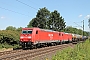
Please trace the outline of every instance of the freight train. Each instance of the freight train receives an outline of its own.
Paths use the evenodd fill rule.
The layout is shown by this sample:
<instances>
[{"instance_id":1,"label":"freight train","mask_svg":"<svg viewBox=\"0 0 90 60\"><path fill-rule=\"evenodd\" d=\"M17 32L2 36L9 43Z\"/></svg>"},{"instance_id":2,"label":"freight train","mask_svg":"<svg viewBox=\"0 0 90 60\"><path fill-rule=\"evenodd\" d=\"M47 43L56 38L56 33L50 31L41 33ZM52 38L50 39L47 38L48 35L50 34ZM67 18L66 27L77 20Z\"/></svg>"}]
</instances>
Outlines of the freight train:
<instances>
[{"instance_id":1,"label":"freight train","mask_svg":"<svg viewBox=\"0 0 90 60\"><path fill-rule=\"evenodd\" d=\"M37 47L46 46L60 44L67 42L69 43L70 42L76 42L80 40L84 40L88 38L85 36L80 35L76 34L69 33L61 32L51 30L36 28L38 27L35 27L31 28L22 28L22 33L20 35L20 43L19 43L21 47L22 45L22 48L30 48Z\"/></svg>"}]
</instances>

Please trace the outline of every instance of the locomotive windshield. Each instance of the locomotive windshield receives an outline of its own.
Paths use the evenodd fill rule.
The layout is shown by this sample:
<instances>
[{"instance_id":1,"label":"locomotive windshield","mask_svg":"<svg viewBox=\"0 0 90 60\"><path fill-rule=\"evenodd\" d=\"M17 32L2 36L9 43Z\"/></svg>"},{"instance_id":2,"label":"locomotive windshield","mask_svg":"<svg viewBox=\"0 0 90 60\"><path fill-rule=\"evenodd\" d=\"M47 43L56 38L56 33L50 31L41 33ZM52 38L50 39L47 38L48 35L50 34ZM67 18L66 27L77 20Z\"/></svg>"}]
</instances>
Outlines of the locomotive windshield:
<instances>
[{"instance_id":1,"label":"locomotive windshield","mask_svg":"<svg viewBox=\"0 0 90 60\"><path fill-rule=\"evenodd\" d=\"M23 30L22 33L25 34L32 34L32 30Z\"/></svg>"}]
</instances>

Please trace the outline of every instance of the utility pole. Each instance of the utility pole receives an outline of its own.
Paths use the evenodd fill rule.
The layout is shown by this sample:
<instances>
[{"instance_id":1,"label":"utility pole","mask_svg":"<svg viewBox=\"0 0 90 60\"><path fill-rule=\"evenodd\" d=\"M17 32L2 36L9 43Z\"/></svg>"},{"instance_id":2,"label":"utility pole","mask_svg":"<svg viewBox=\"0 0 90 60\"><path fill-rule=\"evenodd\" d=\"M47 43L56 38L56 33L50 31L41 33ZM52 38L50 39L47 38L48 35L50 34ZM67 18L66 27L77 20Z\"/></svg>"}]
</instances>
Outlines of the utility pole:
<instances>
[{"instance_id":1,"label":"utility pole","mask_svg":"<svg viewBox=\"0 0 90 60\"><path fill-rule=\"evenodd\" d=\"M82 31L83 34L82 35L84 36L84 19L83 22L83 33Z\"/></svg>"},{"instance_id":2,"label":"utility pole","mask_svg":"<svg viewBox=\"0 0 90 60\"><path fill-rule=\"evenodd\" d=\"M90 30L90 19L89 17L88 22L89 24L88 25ZM89 31L89 35L90 37L90 33Z\"/></svg>"},{"instance_id":3,"label":"utility pole","mask_svg":"<svg viewBox=\"0 0 90 60\"><path fill-rule=\"evenodd\" d=\"M83 23L83 25L81 26L74 22L76 24L80 27L83 28L82 31L82 36L84 36L84 20L82 21Z\"/></svg>"}]
</instances>

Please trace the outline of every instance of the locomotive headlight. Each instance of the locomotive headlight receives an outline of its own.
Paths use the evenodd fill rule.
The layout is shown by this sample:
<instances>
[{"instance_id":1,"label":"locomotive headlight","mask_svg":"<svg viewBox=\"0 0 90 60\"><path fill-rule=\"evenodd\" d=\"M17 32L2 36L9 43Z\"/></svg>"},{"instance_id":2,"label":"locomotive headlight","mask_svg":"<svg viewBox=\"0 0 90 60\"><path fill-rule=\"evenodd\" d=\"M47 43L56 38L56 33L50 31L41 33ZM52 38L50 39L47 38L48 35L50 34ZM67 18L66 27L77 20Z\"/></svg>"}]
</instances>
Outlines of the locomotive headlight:
<instances>
[{"instance_id":1,"label":"locomotive headlight","mask_svg":"<svg viewBox=\"0 0 90 60\"><path fill-rule=\"evenodd\" d=\"M20 38L25 38L21 36Z\"/></svg>"},{"instance_id":2,"label":"locomotive headlight","mask_svg":"<svg viewBox=\"0 0 90 60\"><path fill-rule=\"evenodd\" d=\"M28 36L28 38L31 38L31 36Z\"/></svg>"}]
</instances>

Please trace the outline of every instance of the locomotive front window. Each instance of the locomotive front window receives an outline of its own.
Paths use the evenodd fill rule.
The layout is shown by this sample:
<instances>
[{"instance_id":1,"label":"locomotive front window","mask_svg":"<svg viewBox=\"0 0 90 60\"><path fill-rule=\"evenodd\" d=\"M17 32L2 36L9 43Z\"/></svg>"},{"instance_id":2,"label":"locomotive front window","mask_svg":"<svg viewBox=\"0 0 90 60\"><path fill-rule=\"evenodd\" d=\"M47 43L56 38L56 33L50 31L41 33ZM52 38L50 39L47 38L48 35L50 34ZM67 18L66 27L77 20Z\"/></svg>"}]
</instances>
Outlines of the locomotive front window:
<instances>
[{"instance_id":1,"label":"locomotive front window","mask_svg":"<svg viewBox=\"0 0 90 60\"><path fill-rule=\"evenodd\" d=\"M32 30L23 30L22 33L25 34L32 34Z\"/></svg>"},{"instance_id":2,"label":"locomotive front window","mask_svg":"<svg viewBox=\"0 0 90 60\"><path fill-rule=\"evenodd\" d=\"M26 31L22 31L23 34L26 34L28 32Z\"/></svg>"},{"instance_id":3,"label":"locomotive front window","mask_svg":"<svg viewBox=\"0 0 90 60\"><path fill-rule=\"evenodd\" d=\"M32 30L26 31L28 32L28 34L32 34Z\"/></svg>"}]
</instances>

